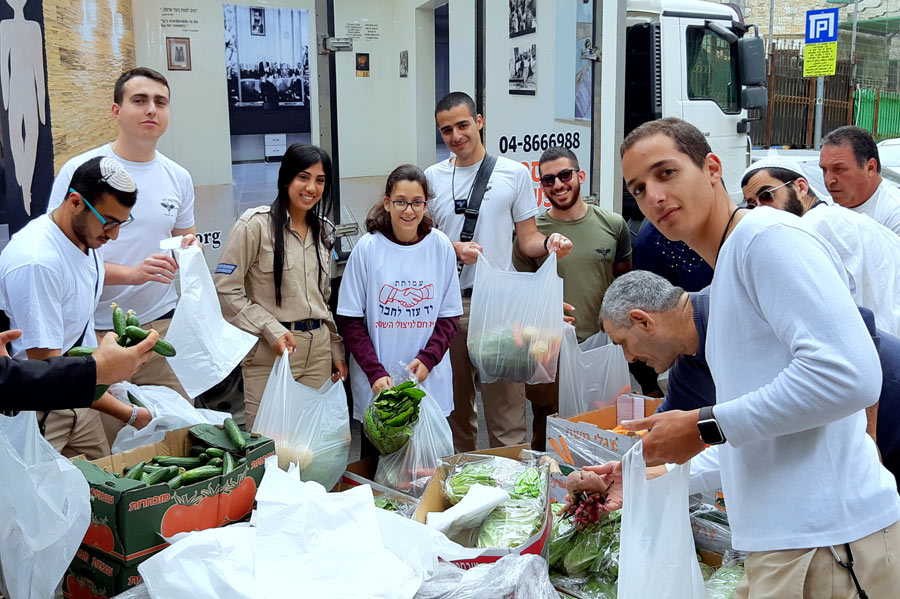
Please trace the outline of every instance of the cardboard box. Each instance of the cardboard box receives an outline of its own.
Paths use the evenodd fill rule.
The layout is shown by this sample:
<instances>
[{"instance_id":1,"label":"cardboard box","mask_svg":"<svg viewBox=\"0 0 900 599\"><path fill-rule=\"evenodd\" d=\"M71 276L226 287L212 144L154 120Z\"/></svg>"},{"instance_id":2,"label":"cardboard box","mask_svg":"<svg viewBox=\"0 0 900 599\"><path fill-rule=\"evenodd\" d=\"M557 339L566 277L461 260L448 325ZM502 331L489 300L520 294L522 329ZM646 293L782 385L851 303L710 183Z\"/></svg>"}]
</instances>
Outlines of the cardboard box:
<instances>
[{"instance_id":1,"label":"cardboard box","mask_svg":"<svg viewBox=\"0 0 900 599\"><path fill-rule=\"evenodd\" d=\"M146 556L127 565L109 557L83 544L78 550L63 579L62 592L65 599L106 599L113 597L143 582L138 570L138 566L152 556Z\"/></svg>"},{"instance_id":2,"label":"cardboard box","mask_svg":"<svg viewBox=\"0 0 900 599\"><path fill-rule=\"evenodd\" d=\"M472 560L459 560L452 562L462 568L467 569L480 564L492 563L509 554L539 554L546 558L549 545L548 541L552 526L552 515L549 499L546 506L546 512L543 523L539 530L521 546L514 548L494 548L486 549L482 555ZM425 524L427 512L442 512L446 509L443 497L443 486L446 472L445 468L439 468L432 477L420 501L413 519ZM517 460L522 450L530 449L530 445L520 445L470 452L466 454L459 454L447 460L451 461L465 459L464 456L471 454L489 456L497 456Z\"/></svg>"},{"instance_id":3,"label":"cardboard box","mask_svg":"<svg viewBox=\"0 0 900 599\"><path fill-rule=\"evenodd\" d=\"M654 413L662 400L635 394L625 394L618 397L616 405L592 411L566 419L554 415L547 418L547 452L560 463L561 474L551 475L551 500L558 502L565 502L565 478L572 470L613 460L620 460L628 450L640 440L640 435L632 432L622 434L611 432L620 421L645 417Z\"/></svg>"},{"instance_id":4,"label":"cardboard box","mask_svg":"<svg viewBox=\"0 0 900 599\"><path fill-rule=\"evenodd\" d=\"M274 441L264 438L257 439L245 451L246 462L228 474L171 490L166 483L149 486L139 481L113 477L112 473L122 473L125 467L149 460L158 455L185 456L196 441L187 428L168 432L163 441L90 462L76 458L72 460L90 484L92 512L90 525L83 544L127 566L168 546L162 535L169 537L178 532L211 528L244 518L250 511L263 475L265 458L274 454Z\"/></svg>"}]
</instances>

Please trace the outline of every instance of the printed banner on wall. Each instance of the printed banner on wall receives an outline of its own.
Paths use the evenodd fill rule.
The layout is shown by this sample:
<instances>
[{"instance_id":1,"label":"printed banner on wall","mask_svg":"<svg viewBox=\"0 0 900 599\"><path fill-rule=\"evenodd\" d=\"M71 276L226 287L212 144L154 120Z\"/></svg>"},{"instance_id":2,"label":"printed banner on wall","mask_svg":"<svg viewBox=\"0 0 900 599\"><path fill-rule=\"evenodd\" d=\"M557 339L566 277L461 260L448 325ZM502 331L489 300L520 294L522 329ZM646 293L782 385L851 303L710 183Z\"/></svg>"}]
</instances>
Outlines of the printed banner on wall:
<instances>
[{"instance_id":1,"label":"printed banner on wall","mask_svg":"<svg viewBox=\"0 0 900 599\"><path fill-rule=\"evenodd\" d=\"M2 135L0 146L0 223L8 223L10 235L23 227L29 219L44 213L53 179L53 152L49 100L47 92L47 69L44 49L43 4L40 0L0 2L0 60L7 68L2 69L0 88L2 92L2 107L0 111L0 128Z\"/></svg>"},{"instance_id":2,"label":"printed banner on wall","mask_svg":"<svg viewBox=\"0 0 900 599\"><path fill-rule=\"evenodd\" d=\"M298 133L309 133L311 129L310 118L309 11L286 8L258 7L227 4L223 6L224 16L226 70L231 134Z\"/></svg>"}]
</instances>

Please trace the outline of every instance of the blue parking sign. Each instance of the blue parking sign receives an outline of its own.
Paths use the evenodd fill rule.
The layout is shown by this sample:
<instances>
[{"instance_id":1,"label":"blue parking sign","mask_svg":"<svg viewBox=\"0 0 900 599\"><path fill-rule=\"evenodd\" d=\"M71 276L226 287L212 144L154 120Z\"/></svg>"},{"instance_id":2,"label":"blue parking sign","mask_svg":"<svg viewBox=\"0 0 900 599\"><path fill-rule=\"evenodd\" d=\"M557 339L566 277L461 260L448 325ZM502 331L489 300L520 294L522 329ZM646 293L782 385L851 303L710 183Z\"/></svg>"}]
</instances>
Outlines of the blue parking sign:
<instances>
[{"instance_id":1,"label":"blue parking sign","mask_svg":"<svg viewBox=\"0 0 900 599\"><path fill-rule=\"evenodd\" d=\"M806 12L805 44L809 44L831 42L837 41L838 35L838 28L839 8L831 8L827 9L811 10Z\"/></svg>"}]
</instances>

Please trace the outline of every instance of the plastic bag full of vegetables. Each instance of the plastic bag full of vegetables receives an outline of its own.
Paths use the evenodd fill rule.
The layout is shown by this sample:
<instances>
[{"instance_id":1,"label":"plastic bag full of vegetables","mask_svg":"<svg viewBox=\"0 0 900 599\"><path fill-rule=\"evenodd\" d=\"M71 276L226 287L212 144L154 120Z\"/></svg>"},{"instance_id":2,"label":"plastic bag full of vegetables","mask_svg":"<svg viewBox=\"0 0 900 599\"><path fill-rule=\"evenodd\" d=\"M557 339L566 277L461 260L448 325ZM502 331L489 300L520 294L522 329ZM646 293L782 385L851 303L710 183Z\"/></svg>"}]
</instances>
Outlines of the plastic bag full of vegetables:
<instances>
[{"instance_id":1,"label":"plastic bag full of vegetables","mask_svg":"<svg viewBox=\"0 0 900 599\"><path fill-rule=\"evenodd\" d=\"M389 389L382 390L365 410L363 429L366 435L382 455L389 455L401 449L413 434L412 426L418 421L420 401L426 396L426 392L416 387L414 382L408 381Z\"/></svg>"},{"instance_id":2,"label":"plastic bag full of vegetables","mask_svg":"<svg viewBox=\"0 0 900 599\"><path fill-rule=\"evenodd\" d=\"M563 335L563 283L557 274L555 253L551 253L535 273L508 272L494 267L480 253L477 261L471 306L467 346L473 365L478 369L480 380L486 384L501 379L535 384L553 382L556 378L558 357Z\"/></svg>"}]
</instances>

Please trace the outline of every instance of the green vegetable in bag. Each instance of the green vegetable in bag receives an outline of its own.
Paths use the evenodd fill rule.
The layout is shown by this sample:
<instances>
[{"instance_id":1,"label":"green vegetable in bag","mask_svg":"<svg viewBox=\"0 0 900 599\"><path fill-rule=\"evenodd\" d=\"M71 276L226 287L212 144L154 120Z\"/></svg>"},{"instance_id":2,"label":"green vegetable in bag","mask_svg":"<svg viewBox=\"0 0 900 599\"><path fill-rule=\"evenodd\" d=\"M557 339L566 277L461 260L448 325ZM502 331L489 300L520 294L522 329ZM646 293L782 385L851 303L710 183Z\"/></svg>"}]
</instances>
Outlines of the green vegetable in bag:
<instances>
[{"instance_id":1,"label":"green vegetable in bag","mask_svg":"<svg viewBox=\"0 0 900 599\"><path fill-rule=\"evenodd\" d=\"M737 587L745 573L743 564L733 564L735 565L724 566L718 569L709 579L706 584L707 599L733 599Z\"/></svg>"},{"instance_id":2,"label":"green vegetable in bag","mask_svg":"<svg viewBox=\"0 0 900 599\"><path fill-rule=\"evenodd\" d=\"M576 532L573 521L567 518L563 518L555 514L563 508L562 504L557 503L552 506L555 515L553 521L549 542L549 546L548 563L551 568L563 565L562 561L565 556L571 549L574 544L574 539Z\"/></svg>"},{"instance_id":3,"label":"green vegetable in bag","mask_svg":"<svg viewBox=\"0 0 900 599\"><path fill-rule=\"evenodd\" d=\"M615 578L591 578L588 582L584 584L581 590L581 594L587 599L617 599L617 583Z\"/></svg>"},{"instance_id":4,"label":"green vegetable in bag","mask_svg":"<svg viewBox=\"0 0 900 599\"><path fill-rule=\"evenodd\" d=\"M542 488L542 479L539 470L533 467L529 467L522 473L516 479L512 496L518 498L536 498L540 497Z\"/></svg>"},{"instance_id":5,"label":"green vegetable in bag","mask_svg":"<svg viewBox=\"0 0 900 599\"><path fill-rule=\"evenodd\" d=\"M448 478L445 482L444 494L448 502L452 505L457 504L465 495L473 484L479 484L492 487L498 484L493 475L493 467L489 464L470 464L463 467L460 471Z\"/></svg>"},{"instance_id":6,"label":"green vegetable in bag","mask_svg":"<svg viewBox=\"0 0 900 599\"><path fill-rule=\"evenodd\" d=\"M589 526L576 535L573 546L563 559L563 567L568 576L581 576L591 573L611 543L609 539L603 535L598 525L594 524Z\"/></svg>"},{"instance_id":7,"label":"green vegetable in bag","mask_svg":"<svg viewBox=\"0 0 900 599\"><path fill-rule=\"evenodd\" d=\"M544 515L541 502L532 500L510 500L495 508L483 523L477 541L476 546L480 548L514 548L523 544L540 529Z\"/></svg>"},{"instance_id":8,"label":"green vegetable in bag","mask_svg":"<svg viewBox=\"0 0 900 599\"><path fill-rule=\"evenodd\" d=\"M412 425L418 421L419 404L426 394L420 389L415 388L415 383L410 380L395 387L381 391L366 409L364 416L363 429L367 437L376 447L382 455L388 455L401 449L413 434Z\"/></svg>"}]
</instances>

